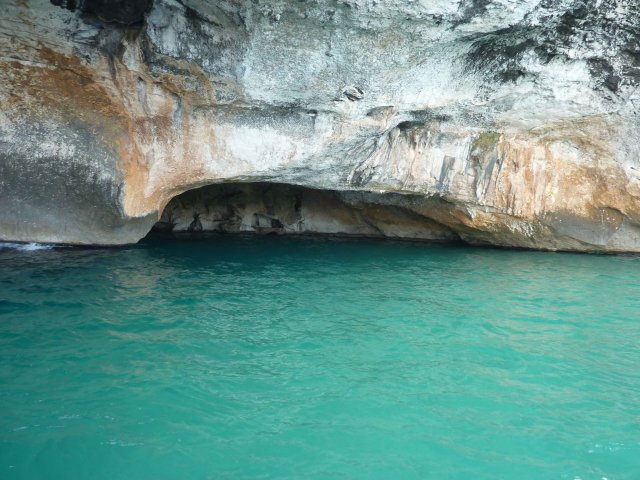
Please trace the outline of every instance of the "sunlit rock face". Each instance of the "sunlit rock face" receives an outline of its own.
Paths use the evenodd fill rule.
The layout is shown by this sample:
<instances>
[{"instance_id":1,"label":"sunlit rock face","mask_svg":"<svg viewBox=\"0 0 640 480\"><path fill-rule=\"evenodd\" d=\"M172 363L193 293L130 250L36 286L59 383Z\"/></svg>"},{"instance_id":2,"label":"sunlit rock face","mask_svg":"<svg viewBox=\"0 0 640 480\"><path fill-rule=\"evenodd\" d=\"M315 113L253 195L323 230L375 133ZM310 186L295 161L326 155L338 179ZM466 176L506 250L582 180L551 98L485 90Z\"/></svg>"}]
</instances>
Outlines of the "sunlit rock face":
<instances>
[{"instance_id":1,"label":"sunlit rock face","mask_svg":"<svg viewBox=\"0 0 640 480\"><path fill-rule=\"evenodd\" d=\"M119 245L139 240L159 220L167 203L182 192L211 184L261 182L295 185L334 196L359 194L370 205L384 205L385 211L412 211L452 237L472 243L550 249L598 251L640 251L640 4L635 0L402 0L228 1L183 0L0 0L0 240ZM395 236L406 236L398 225Z\"/></svg>"}]
</instances>

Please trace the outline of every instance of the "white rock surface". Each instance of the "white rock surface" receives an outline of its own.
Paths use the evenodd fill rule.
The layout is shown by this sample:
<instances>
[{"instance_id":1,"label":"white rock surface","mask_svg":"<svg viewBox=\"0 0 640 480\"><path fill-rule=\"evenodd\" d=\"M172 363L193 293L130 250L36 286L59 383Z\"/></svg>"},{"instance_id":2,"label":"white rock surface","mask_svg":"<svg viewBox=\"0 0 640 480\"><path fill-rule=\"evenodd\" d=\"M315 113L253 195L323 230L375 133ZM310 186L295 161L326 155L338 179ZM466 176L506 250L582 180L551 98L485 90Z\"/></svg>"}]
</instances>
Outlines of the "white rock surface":
<instances>
[{"instance_id":1,"label":"white rock surface","mask_svg":"<svg viewBox=\"0 0 640 480\"><path fill-rule=\"evenodd\" d=\"M109 244L134 242L146 234L175 195L204 185L237 182L271 182L368 195L366 202L409 210L469 242L533 248L596 251L640 251L640 115L640 5L634 0L488 0L438 1L317 0L313 1L95 0L0 0L0 240ZM390 227L382 230L390 235L406 236Z\"/></svg>"}]
</instances>

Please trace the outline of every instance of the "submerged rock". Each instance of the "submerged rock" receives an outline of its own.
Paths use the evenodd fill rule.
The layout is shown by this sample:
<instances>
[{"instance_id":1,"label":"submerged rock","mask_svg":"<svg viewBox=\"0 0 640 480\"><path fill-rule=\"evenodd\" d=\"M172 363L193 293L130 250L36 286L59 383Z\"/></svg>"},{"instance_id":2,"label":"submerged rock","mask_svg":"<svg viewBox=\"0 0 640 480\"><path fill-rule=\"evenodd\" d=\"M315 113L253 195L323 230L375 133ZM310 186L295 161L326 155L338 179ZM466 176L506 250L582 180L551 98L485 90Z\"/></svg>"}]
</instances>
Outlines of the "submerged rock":
<instances>
[{"instance_id":1,"label":"submerged rock","mask_svg":"<svg viewBox=\"0 0 640 480\"><path fill-rule=\"evenodd\" d=\"M293 191L309 196L302 229L321 231L336 221L345 232L548 249L595 251L640 251L640 115L640 6L635 0L567 1L531 0L508 2L493 0L415 2L362 0L275 1L135 0L0 0L0 240L113 245L137 241L176 208L164 209L177 194L211 184L265 182L305 187L272 187L288 206ZM259 208L245 208L253 228L287 230L295 224ZM171 228L208 230L218 219L213 212L231 205L222 201L205 215L181 219ZM262 187L233 186L264 207Z\"/></svg>"}]
</instances>

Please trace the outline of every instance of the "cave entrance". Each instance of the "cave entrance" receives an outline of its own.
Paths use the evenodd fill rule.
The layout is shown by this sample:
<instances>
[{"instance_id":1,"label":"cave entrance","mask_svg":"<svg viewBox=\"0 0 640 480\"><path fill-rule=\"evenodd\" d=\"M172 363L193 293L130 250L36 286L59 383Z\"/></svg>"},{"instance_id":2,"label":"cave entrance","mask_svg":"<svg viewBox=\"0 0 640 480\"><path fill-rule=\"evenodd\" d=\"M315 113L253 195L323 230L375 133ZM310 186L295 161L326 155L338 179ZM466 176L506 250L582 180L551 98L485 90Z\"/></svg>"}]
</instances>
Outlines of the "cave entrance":
<instances>
[{"instance_id":1,"label":"cave entrance","mask_svg":"<svg viewBox=\"0 0 640 480\"><path fill-rule=\"evenodd\" d=\"M436 200L416 195L354 191L321 190L288 184L259 182L261 183L230 183L214 184L187 191L175 197L168 203L153 230L178 234L223 233L281 234L292 235L323 235L386 238L398 238L442 242L460 242L460 237L453 229L439 222L429 214L438 211Z\"/></svg>"}]
</instances>

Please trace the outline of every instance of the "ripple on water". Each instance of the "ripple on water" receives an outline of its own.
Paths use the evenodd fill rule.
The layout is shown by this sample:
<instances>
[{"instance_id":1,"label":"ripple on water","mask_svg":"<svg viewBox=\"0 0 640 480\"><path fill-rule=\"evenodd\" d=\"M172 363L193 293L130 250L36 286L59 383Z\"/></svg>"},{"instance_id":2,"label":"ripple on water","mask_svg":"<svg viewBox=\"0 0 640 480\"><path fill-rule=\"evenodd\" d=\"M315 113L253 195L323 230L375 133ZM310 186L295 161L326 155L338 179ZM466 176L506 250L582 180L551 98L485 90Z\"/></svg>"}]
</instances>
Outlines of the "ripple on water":
<instances>
[{"instance_id":1,"label":"ripple on water","mask_svg":"<svg viewBox=\"0 0 640 480\"><path fill-rule=\"evenodd\" d=\"M178 242L149 240L141 246L112 249L61 249L0 246L0 478L401 478L634 479L640 471L640 295L640 273L636 257L570 255L367 241L219 238Z\"/></svg>"},{"instance_id":2,"label":"ripple on water","mask_svg":"<svg viewBox=\"0 0 640 480\"><path fill-rule=\"evenodd\" d=\"M48 250L54 248L54 245L49 244L31 243L20 243L0 242L0 251L5 249L12 250L25 251L25 252L41 250Z\"/></svg>"}]
</instances>

